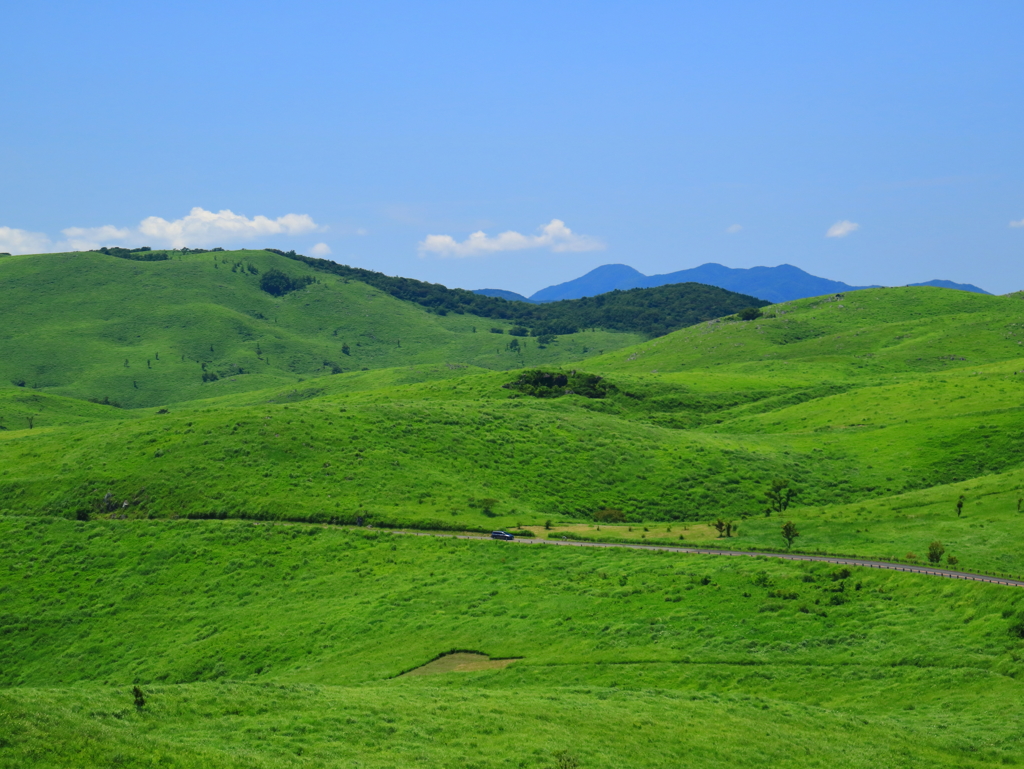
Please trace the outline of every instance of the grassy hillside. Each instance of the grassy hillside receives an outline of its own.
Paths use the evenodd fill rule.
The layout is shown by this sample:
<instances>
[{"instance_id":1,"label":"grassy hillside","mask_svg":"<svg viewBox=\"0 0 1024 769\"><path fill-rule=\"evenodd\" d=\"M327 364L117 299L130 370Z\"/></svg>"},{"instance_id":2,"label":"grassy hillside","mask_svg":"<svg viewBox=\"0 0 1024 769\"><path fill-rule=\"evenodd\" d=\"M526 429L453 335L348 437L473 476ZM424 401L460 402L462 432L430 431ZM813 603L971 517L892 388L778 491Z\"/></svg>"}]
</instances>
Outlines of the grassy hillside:
<instances>
[{"instance_id":1,"label":"grassy hillside","mask_svg":"<svg viewBox=\"0 0 1024 769\"><path fill-rule=\"evenodd\" d=\"M89 405L109 419L124 412L125 421L66 424L42 411L31 431L14 416L6 422L23 429L0 432L0 509L9 514L45 514L69 517L236 517L477 529L589 519L604 508L620 509L629 522L694 522L723 517L745 522L729 545L779 547L778 515L765 518L765 493L775 479L786 478L797 492L790 512L804 527L797 547L882 557L922 555L932 537L975 568L1024 570L1016 550L994 550L975 537L970 516L945 521L961 493L973 498L971 479L989 478L1007 499L1013 498L1020 461L1016 445L1024 430L1019 404L1024 366L1017 343L1007 339L1023 305L1018 300L925 288L865 292L859 304L807 302L758 321L712 323L585 363L604 375L605 397L535 398L507 386L519 375L446 365L425 365L318 377L291 385L177 404L157 414ZM919 322L932 336L914 344L971 351L967 362L920 355L934 370L885 372L905 359L887 357L896 326ZM892 511L923 492L943 513L929 525L904 526ZM1014 501L993 525L1006 544L1023 533ZM843 333L783 344L777 336L795 323ZM642 357L672 355L684 371L651 374L636 371ZM719 350L725 361L692 349L695 341ZM847 353L834 349L844 334L857 342ZM723 343L719 337L749 340L747 348Z\"/></svg>"},{"instance_id":2,"label":"grassy hillside","mask_svg":"<svg viewBox=\"0 0 1024 769\"><path fill-rule=\"evenodd\" d=\"M0 759L10 766L102 765L147 766L507 766L763 766L767 755L776 766L989 766L1023 761L1018 693L1024 643L1019 636L1022 592L869 570L845 572L826 564L736 563L710 558L426 539L307 526L219 522L78 521L0 520L2 613L0 667L3 725ZM503 670L394 678L452 648L521 659ZM140 686L146 704L135 709L131 686Z\"/></svg>"},{"instance_id":3,"label":"grassy hillside","mask_svg":"<svg viewBox=\"0 0 1024 769\"><path fill-rule=\"evenodd\" d=\"M94 252L5 257L0 260L0 346L0 388L17 386L79 398L109 399L129 408L165 405L172 402L261 389L329 373L424 363L474 365L498 370L553 363L623 346L639 340L640 336L596 330L566 335L543 347L534 339L515 339L517 350L510 350L511 336L490 333L490 328L508 330L512 323L466 315L437 315L357 281L326 275L294 261L265 251L174 254L166 261L138 262ZM280 297L260 289L260 279L273 269L294 278L318 281Z\"/></svg>"},{"instance_id":4,"label":"grassy hillside","mask_svg":"<svg viewBox=\"0 0 1024 769\"><path fill-rule=\"evenodd\" d=\"M331 277L275 299L229 253L138 264L99 255L54 256L60 271L18 256L0 262L23 307L52 306L52 313L6 309L4 377L27 382L0 390L0 766L610 766L995 766L1024 762L1019 713L1024 591L829 565L432 539L310 523L469 529L528 527L545 536L782 549L781 523L798 526L793 549L923 562L933 541L963 569L1024 575L1024 471L1018 446L1024 434L1024 301L930 288L870 290L770 307L756 320L721 319L619 349L627 336L593 331L515 353L468 315L437 315L359 283ZM518 660L502 670L395 678L453 649ZM256 271L309 269L275 254L253 254ZM788 509L765 515L774 481L793 492ZM324 363L344 342L356 367L333 375ZM76 281L103 273L102 285L147 286L106 295ZM711 525L721 517L735 528L727 540ZM143 689L147 704L134 707L132 685ZM39 284L43 272L55 280L52 297Z\"/></svg>"},{"instance_id":5,"label":"grassy hillside","mask_svg":"<svg viewBox=\"0 0 1024 769\"><path fill-rule=\"evenodd\" d=\"M859 378L874 375L931 373L1022 357L1024 349L1024 302L1019 295L996 297L945 289L910 287L862 290L834 296L800 300L766 308L762 317L750 322L716 320L689 328L618 354L609 354L592 363L599 370L628 372L712 370L725 366L737 373L748 372L761 377L809 377L814 379Z\"/></svg>"}]
</instances>

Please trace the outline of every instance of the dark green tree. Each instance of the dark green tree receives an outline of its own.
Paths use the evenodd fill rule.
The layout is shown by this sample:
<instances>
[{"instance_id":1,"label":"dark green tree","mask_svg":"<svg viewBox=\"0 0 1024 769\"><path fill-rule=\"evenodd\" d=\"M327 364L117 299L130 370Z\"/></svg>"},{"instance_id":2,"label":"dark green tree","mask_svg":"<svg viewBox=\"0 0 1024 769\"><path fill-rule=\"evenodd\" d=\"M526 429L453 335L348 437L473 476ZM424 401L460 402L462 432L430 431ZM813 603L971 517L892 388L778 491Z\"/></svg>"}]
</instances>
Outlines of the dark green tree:
<instances>
[{"instance_id":1,"label":"dark green tree","mask_svg":"<svg viewBox=\"0 0 1024 769\"><path fill-rule=\"evenodd\" d=\"M961 494L956 504L957 516L961 518L962 511L965 501L965 496Z\"/></svg>"},{"instance_id":2,"label":"dark green tree","mask_svg":"<svg viewBox=\"0 0 1024 769\"><path fill-rule=\"evenodd\" d=\"M933 564L939 564L945 552L944 546L938 541L934 541L929 544L927 558Z\"/></svg>"},{"instance_id":3,"label":"dark green tree","mask_svg":"<svg viewBox=\"0 0 1024 769\"><path fill-rule=\"evenodd\" d=\"M790 503L797 493L796 489L790 486L790 481L783 479L774 479L770 488L764 493L769 503L769 507L766 511L767 516L773 511L781 513L787 509Z\"/></svg>"},{"instance_id":4,"label":"dark green tree","mask_svg":"<svg viewBox=\"0 0 1024 769\"><path fill-rule=\"evenodd\" d=\"M791 548L793 542L800 534L795 524L791 521L786 521L781 528L781 534L787 545L787 550Z\"/></svg>"},{"instance_id":5,"label":"dark green tree","mask_svg":"<svg viewBox=\"0 0 1024 769\"><path fill-rule=\"evenodd\" d=\"M713 527L718 531L720 537L731 537L734 529L734 520L719 518L713 523Z\"/></svg>"}]
</instances>

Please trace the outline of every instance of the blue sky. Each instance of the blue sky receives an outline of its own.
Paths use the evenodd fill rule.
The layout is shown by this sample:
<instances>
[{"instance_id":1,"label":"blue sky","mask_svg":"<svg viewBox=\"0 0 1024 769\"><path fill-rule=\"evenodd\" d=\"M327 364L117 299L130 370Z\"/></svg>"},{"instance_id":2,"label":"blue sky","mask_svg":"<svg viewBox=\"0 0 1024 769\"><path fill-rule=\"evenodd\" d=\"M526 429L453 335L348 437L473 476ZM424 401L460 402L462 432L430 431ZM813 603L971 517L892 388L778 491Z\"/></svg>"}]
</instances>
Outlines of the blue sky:
<instances>
[{"instance_id":1,"label":"blue sky","mask_svg":"<svg viewBox=\"0 0 1024 769\"><path fill-rule=\"evenodd\" d=\"M700 2L373 2L51 2L7 3L0 15L5 32L0 84L0 251L50 250L99 243L110 245L272 246L326 254L343 263L469 288L494 287L529 293L606 263L625 263L651 275L714 261L735 267L788 263L846 283L895 285L938 278L969 282L998 293L1024 288L1024 7L1020 2Z\"/></svg>"}]
</instances>

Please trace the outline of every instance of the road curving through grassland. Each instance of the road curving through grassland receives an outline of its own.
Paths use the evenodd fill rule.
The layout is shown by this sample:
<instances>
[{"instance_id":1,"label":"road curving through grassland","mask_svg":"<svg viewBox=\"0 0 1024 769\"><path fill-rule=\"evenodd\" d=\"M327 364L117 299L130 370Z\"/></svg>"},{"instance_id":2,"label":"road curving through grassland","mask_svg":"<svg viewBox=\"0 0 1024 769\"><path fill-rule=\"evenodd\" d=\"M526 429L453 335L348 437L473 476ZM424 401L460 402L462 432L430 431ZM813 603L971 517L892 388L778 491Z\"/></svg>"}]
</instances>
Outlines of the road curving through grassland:
<instances>
[{"instance_id":1,"label":"road curving through grassland","mask_svg":"<svg viewBox=\"0 0 1024 769\"><path fill-rule=\"evenodd\" d=\"M1018 587L1024 587L1024 581L1006 578L927 566L918 566L866 559L779 552L745 551L618 543L585 542L569 540L554 540L523 538L517 538L509 544L553 545L559 546L605 548L622 548L638 550L739 557L767 557L788 560L823 562L841 565L891 570L910 573ZM491 540L486 536L447 534L404 530L396 533L413 534L419 536L439 536L470 540Z\"/></svg>"}]
</instances>

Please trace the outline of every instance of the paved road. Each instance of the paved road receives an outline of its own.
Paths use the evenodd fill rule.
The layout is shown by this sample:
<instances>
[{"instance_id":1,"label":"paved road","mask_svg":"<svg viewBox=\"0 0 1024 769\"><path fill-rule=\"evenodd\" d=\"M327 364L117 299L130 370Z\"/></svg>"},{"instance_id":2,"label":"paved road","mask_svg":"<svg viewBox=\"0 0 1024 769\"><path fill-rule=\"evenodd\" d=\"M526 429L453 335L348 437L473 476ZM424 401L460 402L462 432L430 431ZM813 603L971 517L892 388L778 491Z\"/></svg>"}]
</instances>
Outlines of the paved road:
<instances>
[{"instance_id":1,"label":"paved road","mask_svg":"<svg viewBox=\"0 0 1024 769\"><path fill-rule=\"evenodd\" d=\"M925 566L917 566L855 558L848 558L775 552L753 552L665 546L585 542L566 540L556 540L516 538L512 543L566 546L575 547L620 548L640 550L654 550L680 553L743 557L770 557L788 560L824 562L852 566L883 569L972 581L1019 587L1024 587L1024 581L996 577ZM470 540L490 540L489 536L460 535L425 532L402 531L401 533L423 536L444 536Z\"/></svg>"}]
</instances>

